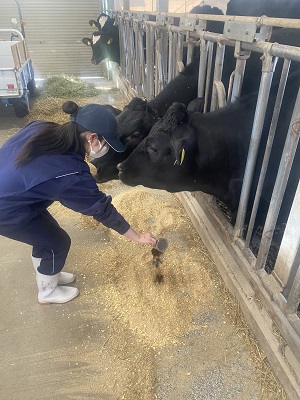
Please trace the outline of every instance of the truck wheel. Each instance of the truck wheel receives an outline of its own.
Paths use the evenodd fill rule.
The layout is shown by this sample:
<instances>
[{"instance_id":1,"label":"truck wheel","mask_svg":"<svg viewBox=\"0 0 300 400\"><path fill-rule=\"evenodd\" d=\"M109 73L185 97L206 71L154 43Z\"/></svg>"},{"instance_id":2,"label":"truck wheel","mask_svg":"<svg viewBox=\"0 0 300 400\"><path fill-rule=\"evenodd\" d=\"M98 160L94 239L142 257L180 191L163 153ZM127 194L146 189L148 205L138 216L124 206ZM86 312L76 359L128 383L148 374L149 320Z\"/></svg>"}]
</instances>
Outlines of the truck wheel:
<instances>
[{"instance_id":1,"label":"truck wheel","mask_svg":"<svg viewBox=\"0 0 300 400\"><path fill-rule=\"evenodd\" d=\"M22 118L26 116L29 112L28 105L26 101L27 100L23 98L25 97L20 97L22 98L12 99L11 98L10 102L13 106L15 111L16 116Z\"/></svg>"},{"instance_id":2,"label":"truck wheel","mask_svg":"<svg viewBox=\"0 0 300 400\"><path fill-rule=\"evenodd\" d=\"M34 79L32 79L28 81L27 88L29 92L30 97L34 97L36 94L36 84Z\"/></svg>"}]
</instances>

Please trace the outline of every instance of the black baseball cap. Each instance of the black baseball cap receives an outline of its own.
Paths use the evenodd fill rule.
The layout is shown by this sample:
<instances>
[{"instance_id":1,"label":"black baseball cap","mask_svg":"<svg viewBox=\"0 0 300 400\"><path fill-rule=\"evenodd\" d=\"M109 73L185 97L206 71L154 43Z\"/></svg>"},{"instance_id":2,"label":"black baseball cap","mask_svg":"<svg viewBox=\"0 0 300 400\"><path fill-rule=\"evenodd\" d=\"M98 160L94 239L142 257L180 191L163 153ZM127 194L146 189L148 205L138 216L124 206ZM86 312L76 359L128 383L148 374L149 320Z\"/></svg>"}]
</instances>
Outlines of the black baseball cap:
<instances>
[{"instance_id":1,"label":"black baseball cap","mask_svg":"<svg viewBox=\"0 0 300 400\"><path fill-rule=\"evenodd\" d=\"M98 136L103 137L106 141L114 150L118 152L122 152L126 149L123 143L119 139L117 133L117 122L115 117L111 111L104 106L97 104L90 104L80 108L80 109L76 117L71 117L71 121L75 122L85 128L89 131L94 132L98 134Z\"/></svg>"}]
</instances>

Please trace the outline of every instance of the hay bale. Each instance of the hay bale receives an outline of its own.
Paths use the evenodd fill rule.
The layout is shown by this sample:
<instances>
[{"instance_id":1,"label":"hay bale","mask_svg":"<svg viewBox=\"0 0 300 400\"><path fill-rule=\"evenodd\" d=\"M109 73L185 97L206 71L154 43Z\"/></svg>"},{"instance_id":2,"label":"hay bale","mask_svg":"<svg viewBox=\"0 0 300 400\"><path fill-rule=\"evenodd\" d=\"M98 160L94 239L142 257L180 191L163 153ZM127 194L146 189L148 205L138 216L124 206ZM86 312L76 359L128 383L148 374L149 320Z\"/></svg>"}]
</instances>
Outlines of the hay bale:
<instances>
[{"instance_id":1,"label":"hay bale","mask_svg":"<svg viewBox=\"0 0 300 400\"><path fill-rule=\"evenodd\" d=\"M57 75L49 76L43 81L42 86L38 89L38 94L43 97L52 97L68 99L74 98L89 97L95 96L99 94L100 90L96 88L94 84L86 82L78 77L63 74L61 75Z\"/></svg>"}]
</instances>

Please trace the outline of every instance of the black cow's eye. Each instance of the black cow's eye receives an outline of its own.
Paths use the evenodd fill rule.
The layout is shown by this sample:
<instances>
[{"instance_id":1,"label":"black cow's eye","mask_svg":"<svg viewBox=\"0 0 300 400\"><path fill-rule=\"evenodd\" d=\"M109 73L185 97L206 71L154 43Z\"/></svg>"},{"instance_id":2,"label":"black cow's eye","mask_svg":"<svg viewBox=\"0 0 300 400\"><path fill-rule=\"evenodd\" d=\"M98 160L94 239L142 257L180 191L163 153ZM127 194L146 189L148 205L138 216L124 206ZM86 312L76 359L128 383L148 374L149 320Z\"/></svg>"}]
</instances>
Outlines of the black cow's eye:
<instances>
[{"instance_id":1,"label":"black cow's eye","mask_svg":"<svg viewBox=\"0 0 300 400\"><path fill-rule=\"evenodd\" d=\"M151 145L151 146L148 147L148 151L153 153L157 153L158 151L159 150L155 147Z\"/></svg>"},{"instance_id":2,"label":"black cow's eye","mask_svg":"<svg viewBox=\"0 0 300 400\"><path fill-rule=\"evenodd\" d=\"M132 134L132 138L138 138L142 135L138 132L136 132Z\"/></svg>"}]
</instances>

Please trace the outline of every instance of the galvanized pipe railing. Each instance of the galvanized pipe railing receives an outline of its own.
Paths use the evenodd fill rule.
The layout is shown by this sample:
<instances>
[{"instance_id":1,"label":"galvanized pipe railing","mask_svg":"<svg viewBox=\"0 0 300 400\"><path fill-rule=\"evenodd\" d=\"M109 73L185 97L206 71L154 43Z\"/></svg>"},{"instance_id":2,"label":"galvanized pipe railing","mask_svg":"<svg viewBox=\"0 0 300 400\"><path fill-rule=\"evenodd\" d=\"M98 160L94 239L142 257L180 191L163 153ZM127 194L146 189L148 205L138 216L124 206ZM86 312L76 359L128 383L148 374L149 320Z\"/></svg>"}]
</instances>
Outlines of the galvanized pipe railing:
<instances>
[{"instance_id":1,"label":"galvanized pipe railing","mask_svg":"<svg viewBox=\"0 0 300 400\"><path fill-rule=\"evenodd\" d=\"M267 216L257 257L255 268L260 269L264 268L265 263L271 243L277 219L279 214L280 208L285 191L288 179L296 151L299 140L300 132L300 89L299 89L290 125L277 175L269 209Z\"/></svg>"},{"instance_id":2,"label":"galvanized pipe railing","mask_svg":"<svg viewBox=\"0 0 300 400\"><path fill-rule=\"evenodd\" d=\"M259 204L260 199L262 192L268 165L271 153L274 138L275 134L280 111L285 88L289 70L290 66L290 61L285 59L282 71L280 80L276 99L271 123L264 157L262 165L254 202L250 219L248 226L246 239L244 244L249 247L253 231L254 226Z\"/></svg>"}]
</instances>

